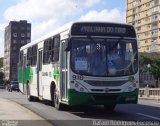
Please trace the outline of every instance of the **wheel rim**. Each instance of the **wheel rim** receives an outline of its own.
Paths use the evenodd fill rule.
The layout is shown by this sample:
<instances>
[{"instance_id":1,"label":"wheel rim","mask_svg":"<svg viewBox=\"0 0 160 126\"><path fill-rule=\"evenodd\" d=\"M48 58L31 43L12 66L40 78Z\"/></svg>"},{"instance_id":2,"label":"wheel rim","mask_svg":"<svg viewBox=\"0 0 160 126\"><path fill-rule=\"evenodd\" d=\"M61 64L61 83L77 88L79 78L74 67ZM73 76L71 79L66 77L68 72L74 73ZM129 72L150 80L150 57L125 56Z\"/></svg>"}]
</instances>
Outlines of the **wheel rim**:
<instances>
[{"instance_id":1,"label":"wheel rim","mask_svg":"<svg viewBox=\"0 0 160 126\"><path fill-rule=\"evenodd\" d=\"M56 107L59 103L58 96L57 94L57 90L55 88L54 96L54 100Z\"/></svg>"}]
</instances>

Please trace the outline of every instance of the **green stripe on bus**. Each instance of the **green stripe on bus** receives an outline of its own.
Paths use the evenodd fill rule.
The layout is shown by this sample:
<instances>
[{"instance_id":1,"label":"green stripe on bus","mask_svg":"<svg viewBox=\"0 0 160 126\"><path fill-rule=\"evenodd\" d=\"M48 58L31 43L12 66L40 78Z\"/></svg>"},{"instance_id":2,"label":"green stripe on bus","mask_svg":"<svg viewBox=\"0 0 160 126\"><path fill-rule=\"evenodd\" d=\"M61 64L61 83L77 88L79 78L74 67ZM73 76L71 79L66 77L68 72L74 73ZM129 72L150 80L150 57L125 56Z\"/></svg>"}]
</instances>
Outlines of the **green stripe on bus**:
<instances>
[{"instance_id":1,"label":"green stripe on bus","mask_svg":"<svg viewBox=\"0 0 160 126\"><path fill-rule=\"evenodd\" d=\"M58 81L60 77L60 73L58 67L54 67L53 76L56 81Z\"/></svg>"},{"instance_id":2,"label":"green stripe on bus","mask_svg":"<svg viewBox=\"0 0 160 126\"><path fill-rule=\"evenodd\" d=\"M115 93L106 94L102 94L90 93L78 92L73 89L68 89L68 104L71 105L104 105L121 104L129 104L129 103L133 104L137 104L138 98L138 89L137 89L132 92ZM135 100L130 101L126 101L127 96L128 97L133 97L131 96L135 97ZM111 97L115 97L115 99L114 99ZM99 98L97 99L94 98Z\"/></svg>"},{"instance_id":3,"label":"green stripe on bus","mask_svg":"<svg viewBox=\"0 0 160 126\"><path fill-rule=\"evenodd\" d=\"M20 83L22 83L26 84L28 80L30 84L31 82L32 84L33 78L33 71L31 67L28 67L24 69L21 67L20 66L18 73L19 71L19 74L18 79Z\"/></svg>"}]
</instances>

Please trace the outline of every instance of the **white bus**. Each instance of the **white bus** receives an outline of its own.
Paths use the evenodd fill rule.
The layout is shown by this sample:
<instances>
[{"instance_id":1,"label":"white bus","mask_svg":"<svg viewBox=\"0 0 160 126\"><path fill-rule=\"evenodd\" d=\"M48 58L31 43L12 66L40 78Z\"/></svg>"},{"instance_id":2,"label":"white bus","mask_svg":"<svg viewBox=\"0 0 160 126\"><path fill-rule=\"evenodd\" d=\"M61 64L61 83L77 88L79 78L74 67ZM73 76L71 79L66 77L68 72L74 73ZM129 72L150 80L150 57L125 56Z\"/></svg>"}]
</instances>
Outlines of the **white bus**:
<instances>
[{"instance_id":1,"label":"white bus","mask_svg":"<svg viewBox=\"0 0 160 126\"><path fill-rule=\"evenodd\" d=\"M58 109L63 109L64 104L72 106L77 105L104 105L105 109L113 110L117 104L127 104L129 103L136 104L138 99L139 78L138 67L138 52L136 34L132 25L103 22L75 22L64 26L53 32L20 48L19 63L19 87L22 92L26 93L29 101L35 100L35 98L51 100L54 106Z\"/></svg>"}]
</instances>

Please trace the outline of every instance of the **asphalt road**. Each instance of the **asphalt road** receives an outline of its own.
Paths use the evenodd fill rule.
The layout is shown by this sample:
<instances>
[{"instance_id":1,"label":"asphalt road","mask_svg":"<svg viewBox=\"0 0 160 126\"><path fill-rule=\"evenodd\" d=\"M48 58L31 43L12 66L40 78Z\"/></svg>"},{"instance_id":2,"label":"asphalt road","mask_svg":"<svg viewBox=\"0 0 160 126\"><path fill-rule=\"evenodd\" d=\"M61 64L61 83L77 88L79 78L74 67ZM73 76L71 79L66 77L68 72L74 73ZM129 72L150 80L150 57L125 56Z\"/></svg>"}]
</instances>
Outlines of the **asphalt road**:
<instances>
[{"instance_id":1,"label":"asphalt road","mask_svg":"<svg viewBox=\"0 0 160 126\"><path fill-rule=\"evenodd\" d=\"M117 105L114 112L110 112L104 111L103 107L102 106L82 107L68 107L63 111L59 111L55 109L55 108L51 106L49 101L29 102L27 100L26 95L24 95L19 92L7 92L6 90L0 89L0 97L15 101L21 105L31 110L42 117L49 121L56 126L69 126L73 125L80 126L84 125L88 126L99 125L146 125L150 126L155 125L160 125L160 101L148 100L139 100L138 104L137 105L133 104L127 105Z\"/></svg>"}]
</instances>

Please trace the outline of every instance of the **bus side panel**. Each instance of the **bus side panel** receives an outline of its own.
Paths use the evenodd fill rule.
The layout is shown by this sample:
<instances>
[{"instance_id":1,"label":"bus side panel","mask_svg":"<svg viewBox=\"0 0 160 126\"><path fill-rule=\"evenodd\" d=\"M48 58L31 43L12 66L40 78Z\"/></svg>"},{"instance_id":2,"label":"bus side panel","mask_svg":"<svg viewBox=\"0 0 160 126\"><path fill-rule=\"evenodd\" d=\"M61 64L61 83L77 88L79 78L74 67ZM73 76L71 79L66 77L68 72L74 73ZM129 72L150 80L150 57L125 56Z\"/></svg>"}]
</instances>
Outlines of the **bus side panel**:
<instances>
[{"instance_id":1,"label":"bus side panel","mask_svg":"<svg viewBox=\"0 0 160 126\"><path fill-rule=\"evenodd\" d=\"M29 80L30 88L30 92L32 96L34 96L38 97L37 93L38 95L37 90L37 72L36 67L30 67L30 70L28 72L30 73L27 74L30 81Z\"/></svg>"},{"instance_id":2,"label":"bus side panel","mask_svg":"<svg viewBox=\"0 0 160 126\"><path fill-rule=\"evenodd\" d=\"M31 71L32 71L30 67L25 68L21 67L19 67L18 72L18 78L19 84L19 88L21 92L26 93L26 84L28 80L30 84L31 81L32 80L30 74L31 76Z\"/></svg>"},{"instance_id":3,"label":"bus side panel","mask_svg":"<svg viewBox=\"0 0 160 126\"><path fill-rule=\"evenodd\" d=\"M24 68L20 67L18 69L18 76L19 88L22 93L23 91L23 75L22 77L23 73L23 69Z\"/></svg>"},{"instance_id":4,"label":"bus side panel","mask_svg":"<svg viewBox=\"0 0 160 126\"><path fill-rule=\"evenodd\" d=\"M60 79L59 75L60 77L59 73L60 73L59 71L58 64L53 64L55 65L51 64L47 64L49 65L44 65L42 69L42 87L43 91L42 89L43 98L49 100L51 100L51 94L50 89L52 81L53 83L54 81L55 85L58 89L59 91L59 84L60 80L58 79Z\"/></svg>"},{"instance_id":5,"label":"bus side panel","mask_svg":"<svg viewBox=\"0 0 160 126\"><path fill-rule=\"evenodd\" d=\"M52 68L52 64L46 64L48 65L43 65L42 70L42 86L41 84L42 88L42 95L44 99L46 99L51 100L50 89L51 82L53 81L53 75Z\"/></svg>"}]
</instances>

